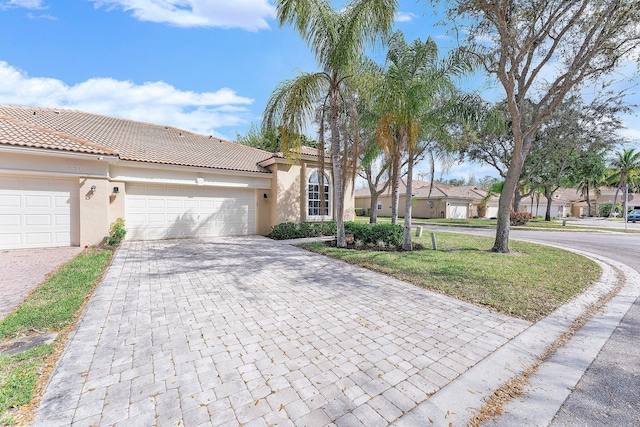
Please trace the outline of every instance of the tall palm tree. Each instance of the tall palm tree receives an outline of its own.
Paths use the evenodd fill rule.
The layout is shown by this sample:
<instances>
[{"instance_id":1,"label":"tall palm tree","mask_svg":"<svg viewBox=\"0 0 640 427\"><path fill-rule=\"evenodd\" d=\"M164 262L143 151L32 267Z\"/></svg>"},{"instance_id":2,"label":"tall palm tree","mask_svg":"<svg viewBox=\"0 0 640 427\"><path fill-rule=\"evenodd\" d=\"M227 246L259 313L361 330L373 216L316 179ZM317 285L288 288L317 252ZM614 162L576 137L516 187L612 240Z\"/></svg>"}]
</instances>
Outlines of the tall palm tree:
<instances>
[{"instance_id":1,"label":"tall palm tree","mask_svg":"<svg viewBox=\"0 0 640 427\"><path fill-rule=\"evenodd\" d=\"M640 152L637 152L633 149L625 149L621 152L618 152L616 158L611 162L611 166L614 172L611 177L612 181L617 182L617 188L615 193L611 212L615 211L615 208L619 191L623 186L628 193L628 185L640 185ZM626 218L626 212L624 212L623 217Z\"/></svg>"},{"instance_id":2,"label":"tall palm tree","mask_svg":"<svg viewBox=\"0 0 640 427\"><path fill-rule=\"evenodd\" d=\"M337 226L337 246L346 247L344 228L344 181L347 177L343 173L347 162L351 161L355 177L355 157L349 160L342 149L349 143L348 126L344 126L341 134L340 124L348 121L342 115L352 116L351 124L357 124L356 109L349 91L349 83L353 69L363 58L365 47L390 32L398 0L352 0L341 10L334 10L329 0L276 0L276 11L280 26L290 24L313 51L320 71L311 73L302 73L296 78L280 83L269 99L265 109L263 126L270 128L280 125L283 129L282 145L285 150L299 146L300 140L287 135L303 134L306 127L313 119L316 112L320 111L319 149L323 160L325 122L329 128L335 210ZM354 146L358 145L358 131L352 135Z\"/></svg>"},{"instance_id":3,"label":"tall palm tree","mask_svg":"<svg viewBox=\"0 0 640 427\"><path fill-rule=\"evenodd\" d=\"M450 106L457 93L454 78L472 70L472 63L463 56L455 51L447 58L440 60L436 43L430 38L424 42L418 39L407 45L402 32L398 31L390 39L387 57L387 68L384 81L379 91L380 108L385 112L381 117L376 130L376 135L381 145L392 159L391 176L393 181L392 194L392 212L397 220L398 191L400 176L401 157L406 154L407 160L406 196L403 249L412 250L411 233L412 185L413 167L419 155L429 148L432 154L440 148L439 144L447 140L445 113L453 110Z\"/></svg>"}]
</instances>

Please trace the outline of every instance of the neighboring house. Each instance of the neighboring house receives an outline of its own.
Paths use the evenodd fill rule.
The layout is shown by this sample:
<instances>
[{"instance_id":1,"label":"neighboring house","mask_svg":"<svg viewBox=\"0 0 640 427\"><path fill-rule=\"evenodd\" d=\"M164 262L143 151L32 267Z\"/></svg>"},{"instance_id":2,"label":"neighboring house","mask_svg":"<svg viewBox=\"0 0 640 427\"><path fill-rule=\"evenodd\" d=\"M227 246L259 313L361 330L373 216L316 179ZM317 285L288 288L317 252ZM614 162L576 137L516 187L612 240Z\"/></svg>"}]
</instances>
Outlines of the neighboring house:
<instances>
[{"instance_id":1,"label":"neighboring house","mask_svg":"<svg viewBox=\"0 0 640 427\"><path fill-rule=\"evenodd\" d=\"M474 186L467 186L457 187L436 182L432 185L428 182L413 179L412 186L412 218L469 218L481 215L488 218L497 216L499 196L493 195L487 199L485 208L480 208L481 202L488 196L486 192ZM376 208L378 216L391 216L391 188L388 187L379 197ZM371 206L371 197L369 188L355 191L355 209L364 209L368 215ZM401 179L399 192L400 192L398 211L400 217L404 217L406 193L406 179ZM382 188L383 184L378 188Z\"/></svg>"},{"instance_id":2,"label":"neighboring house","mask_svg":"<svg viewBox=\"0 0 640 427\"><path fill-rule=\"evenodd\" d=\"M579 191L573 188L561 188L556 191L552 197L551 208L550 212L551 218L561 218L569 216L580 216L573 214L574 206L584 200ZM546 216L547 200L542 193L538 196L535 194L530 197L521 198L519 211L524 212L529 212L536 216ZM585 211L586 213L586 202L584 202ZM579 208L577 211L580 212Z\"/></svg>"},{"instance_id":3,"label":"neighboring house","mask_svg":"<svg viewBox=\"0 0 640 427\"><path fill-rule=\"evenodd\" d=\"M319 159L318 150L305 147L290 160L281 153L274 154L220 139L170 127L62 109L0 106L0 249L90 245L100 242L108 233L110 224L120 217L126 219L127 239L147 240L172 238L267 234L272 226L281 222L321 221L335 219L329 159L325 168L327 198L325 206L320 206ZM347 188L345 200L345 219L353 219L353 189Z\"/></svg>"},{"instance_id":4,"label":"neighboring house","mask_svg":"<svg viewBox=\"0 0 640 427\"><path fill-rule=\"evenodd\" d=\"M592 196L592 200L597 200L598 205L607 204L612 204L615 195L616 189L615 187L604 187L600 189L600 193L597 197L594 195ZM640 209L640 193L635 193L629 192L628 197L627 205L629 209ZM622 207L624 206L625 198L625 194L624 190L619 190L617 199L616 203Z\"/></svg>"}]
</instances>

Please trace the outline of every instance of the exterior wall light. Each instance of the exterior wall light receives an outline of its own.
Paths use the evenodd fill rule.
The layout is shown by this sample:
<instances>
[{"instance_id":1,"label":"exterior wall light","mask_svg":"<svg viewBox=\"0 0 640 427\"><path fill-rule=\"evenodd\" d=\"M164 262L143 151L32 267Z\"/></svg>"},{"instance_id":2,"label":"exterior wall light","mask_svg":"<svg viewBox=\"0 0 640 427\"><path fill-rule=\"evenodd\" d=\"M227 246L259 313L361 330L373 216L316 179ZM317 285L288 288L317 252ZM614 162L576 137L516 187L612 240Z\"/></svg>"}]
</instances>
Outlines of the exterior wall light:
<instances>
[{"instance_id":1,"label":"exterior wall light","mask_svg":"<svg viewBox=\"0 0 640 427\"><path fill-rule=\"evenodd\" d=\"M117 187L113 187L113 192L114 194L118 194L119 192L119 187L115 186Z\"/></svg>"},{"instance_id":2,"label":"exterior wall light","mask_svg":"<svg viewBox=\"0 0 640 427\"><path fill-rule=\"evenodd\" d=\"M91 187L91 191L94 192L95 192L96 188L97 189L96 185L92 185Z\"/></svg>"}]
</instances>

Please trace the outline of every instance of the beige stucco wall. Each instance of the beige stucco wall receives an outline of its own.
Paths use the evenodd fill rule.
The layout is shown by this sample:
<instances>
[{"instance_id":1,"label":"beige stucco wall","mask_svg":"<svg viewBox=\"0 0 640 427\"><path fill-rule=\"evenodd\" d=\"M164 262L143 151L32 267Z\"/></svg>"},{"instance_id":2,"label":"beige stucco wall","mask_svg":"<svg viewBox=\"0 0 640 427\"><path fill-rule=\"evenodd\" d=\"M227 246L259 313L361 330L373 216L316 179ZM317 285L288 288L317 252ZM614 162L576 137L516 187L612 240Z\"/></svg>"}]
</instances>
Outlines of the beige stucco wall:
<instances>
[{"instance_id":1,"label":"beige stucco wall","mask_svg":"<svg viewBox=\"0 0 640 427\"><path fill-rule=\"evenodd\" d=\"M79 196L80 246L91 245L99 243L108 234L110 222L109 196L111 192L110 183L107 179L87 178L80 178L79 183ZM95 185L96 189L92 191L91 187Z\"/></svg>"},{"instance_id":2,"label":"beige stucco wall","mask_svg":"<svg viewBox=\"0 0 640 427\"><path fill-rule=\"evenodd\" d=\"M330 215L323 217L309 217L307 210L307 183L311 175L319 169L317 162L303 159L286 160L282 159L268 167L272 173L272 186L273 190L270 196L275 201L272 206L270 214L270 223L265 229L282 222L297 222L334 220L334 206L333 195L330 196L329 207ZM354 187L350 183L345 190L344 215L344 220L353 220L355 215ZM325 165L325 175L331 180L331 165ZM333 182L329 181L330 190L333 194ZM264 217L260 217L258 221L265 221Z\"/></svg>"},{"instance_id":3,"label":"beige stucco wall","mask_svg":"<svg viewBox=\"0 0 640 427\"><path fill-rule=\"evenodd\" d=\"M272 224L272 212L276 210L272 208L274 204L273 193L271 190L256 190L256 233L262 235L267 235L270 231Z\"/></svg>"}]
</instances>

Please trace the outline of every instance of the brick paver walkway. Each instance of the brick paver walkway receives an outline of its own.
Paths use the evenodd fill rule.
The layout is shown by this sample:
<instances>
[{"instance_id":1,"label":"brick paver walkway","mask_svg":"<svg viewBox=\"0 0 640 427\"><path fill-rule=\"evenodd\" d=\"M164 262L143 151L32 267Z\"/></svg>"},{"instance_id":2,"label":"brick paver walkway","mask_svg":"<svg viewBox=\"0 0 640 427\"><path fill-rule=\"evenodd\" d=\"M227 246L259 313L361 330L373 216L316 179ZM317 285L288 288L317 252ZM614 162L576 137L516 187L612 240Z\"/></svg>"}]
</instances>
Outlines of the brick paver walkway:
<instances>
[{"instance_id":1,"label":"brick paver walkway","mask_svg":"<svg viewBox=\"0 0 640 427\"><path fill-rule=\"evenodd\" d=\"M46 279L49 274L70 260L82 250L78 247L62 247L56 248L12 250L0 250L0 320L12 311L39 285Z\"/></svg>"},{"instance_id":2,"label":"brick paver walkway","mask_svg":"<svg viewBox=\"0 0 640 427\"><path fill-rule=\"evenodd\" d=\"M124 243L84 313L46 389L35 424L49 427L66 425L180 426L384 426L394 421L530 325L375 273L259 237L209 240L183 240Z\"/></svg>"}]
</instances>

